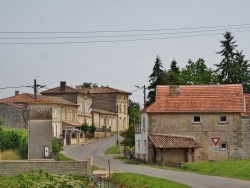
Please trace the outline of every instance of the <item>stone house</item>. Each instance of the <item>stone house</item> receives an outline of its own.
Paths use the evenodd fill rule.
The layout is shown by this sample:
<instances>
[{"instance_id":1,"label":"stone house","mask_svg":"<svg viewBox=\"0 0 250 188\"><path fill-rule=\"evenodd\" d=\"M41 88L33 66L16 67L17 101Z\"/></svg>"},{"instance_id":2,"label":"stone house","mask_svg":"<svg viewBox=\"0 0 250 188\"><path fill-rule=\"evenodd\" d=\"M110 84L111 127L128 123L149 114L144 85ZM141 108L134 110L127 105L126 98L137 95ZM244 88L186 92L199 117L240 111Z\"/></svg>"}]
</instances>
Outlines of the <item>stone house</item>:
<instances>
[{"instance_id":1,"label":"stone house","mask_svg":"<svg viewBox=\"0 0 250 188\"><path fill-rule=\"evenodd\" d=\"M80 92L77 90L71 87L67 86L65 81L61 81L59 87L56 87L42 92L40 93L44 96L54 96L59 97L78 105L78 108L76 112L77 114L77 120L75 120L81 124L81 125L85 123L89 124L87 125L92 125L92 116L89 110L91 109L92 103L92 97L93 97L90 93L86 92Z\"/></svg>"},{"instance_id":2,"label":"stone house","mask_svg":"<svg viewBox=\"0 0 250 188\"><path fill-rule=\"evenodd\" d=\"M114 131L113 132L117 130L117 113L113 113L108 111L103 110L93 109L92 112L93 119L93 123L96 127L97 128L102 129L100 128L110 129L110 131Z\"/></svg>"},{"instance_id":3,"label":"stone house","mask_svg":"<svg viewBox=\"0 0 250 188\"><path fill-rule=\"evenodd\" d=\"M197 161L241 159L250 157L250 150L249 146L250 138L250 132L249 119L247 115L247 109L250 104L246 104L250 99L244 94L241 83L231 85L203 85L157 86L156 93L156 102L141 111L141 125L135 129L135 147L136 158L149 163L156 163L161 165L168 164L176 164L182 162ZM210 138L219 137L218 152L214 148L214 144Z\"/></svg>"},{"instance_id":4,"label":"stone house","mask_svg":"<svg viewBox=\"0 0 250 188\"><path fill-rule=\"evenodd\" d=\"M35 99L34 95L26 93L20 94L16 93L15 96L10 97L0 100L0 115L4 120L4 126L11 128L28 128L29 122L29 108L36 109L35 111L40 112L38 111L43 111L44 106L49 106L51 110L52 115L51 124L52 133L51 137L55 137L63 140L64 144L68 143L69 144L79 143L84 141L83 135L78 131L81 125L77 120L78 105L62 98L53 96L47 96L37 95L37 99Z\"/></svg>"},{"instance_id":5,"label":"stone house","mask_svg":"<svg viewBox=\"0 0 250 188\"><path fill-rule=\"evenodd\" d=\"M24 94L20 94L18 93L20 92L16 91L14 96L6 98L0 100L0 118L3 118L4 120L4 125L2 126L9 128L28 128L28 112L27 108L28 106L28 102L29 102L35 99L34 98L32 94L22 93Z\"/></svg>"},{"instance_id":6,"label":"stone house","mask_svg":"<svg viewBox=\"0 0 250 188\"><path fill-rule=\"evenodd\" d=\"M88 93L92 94L93 96L92 105L93 109L107 111L104 113L109 113L113 116L116 114L118 118L118 123L119 131L125 131L128 127L129 123L128 108L128 99L130 94L132 93L116 89L109 87L105 87L103 86L99 87L85 88L81 88L77 86L76 89L81 92ZM112 127L112 131L113 130L113 126L116 124L114 123Z\"/></svg>"}]
</instances>

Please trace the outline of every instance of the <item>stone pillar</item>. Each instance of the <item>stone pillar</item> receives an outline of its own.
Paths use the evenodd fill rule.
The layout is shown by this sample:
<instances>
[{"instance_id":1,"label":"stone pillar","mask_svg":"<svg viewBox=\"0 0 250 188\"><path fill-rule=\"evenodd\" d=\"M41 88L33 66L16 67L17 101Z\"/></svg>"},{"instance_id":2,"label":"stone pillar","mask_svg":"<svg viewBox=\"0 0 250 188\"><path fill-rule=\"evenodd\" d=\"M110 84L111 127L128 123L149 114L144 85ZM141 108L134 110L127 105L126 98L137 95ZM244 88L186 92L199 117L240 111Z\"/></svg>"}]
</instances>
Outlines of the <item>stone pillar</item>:
<instances>
[{"instance_id":1,"label":"stone pillar","mask_svg":"<svg viewBox=\"0 0 250 188\"><path fill-rule=\"evenodd\" d=\"M92 157L88 157L87 162L87 176L91 176L92 174L92 164L93 160L92 162Z\"/></svg>"}]
</instances>

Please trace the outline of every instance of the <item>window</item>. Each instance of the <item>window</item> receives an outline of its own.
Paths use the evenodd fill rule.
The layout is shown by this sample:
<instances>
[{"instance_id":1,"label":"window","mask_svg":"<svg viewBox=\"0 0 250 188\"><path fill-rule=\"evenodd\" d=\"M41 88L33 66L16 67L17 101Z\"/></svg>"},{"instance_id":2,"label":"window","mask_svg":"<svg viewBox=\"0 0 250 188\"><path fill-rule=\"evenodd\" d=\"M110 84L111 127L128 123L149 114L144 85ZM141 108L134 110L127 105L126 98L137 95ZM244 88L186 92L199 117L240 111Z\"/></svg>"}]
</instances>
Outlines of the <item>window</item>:
<instances>
[{"instance_id":1,"label":"window","mask_svg":"<svg viewBox=\"0 0 250 188\"><path fill-rule=\"evenodd\" d=\"M122 108L120 103L119 105L119 110L120 114L122 112Z\"/></svg>"},{"instance_id":2,"label":"window","mask_svg":"<svg viewBox=\"0 0 250 188\"><path fill-rule=\"evenodd\" d=\"M227 144L226 143L222 143L221 146L221 150L227 150Z\"/></svg>"},{"instance_id":3,"label":"window","mask_svg":"<svg viewBox=\"0 0 250 188\"><path fill-rule=\"evenodd\" d=\"M124 114L126 114L127 109L125 104L124 106Z\"/></svg>"},{"instance_id":4,"label":"window","mask_svg":"<svg viewBox=\"0 0 250 188\"><path fill-rule=\"evenodd\" d=\"M54 118L57 119L57 109L54 109Z\"/></svg>"},{"instance_id":5,"label":"window","mask_svg":"<svg viewBox=\"0 0 250 188\"><path fill-rule=\"evenodd\" d=\"M223 116L220 116L220 123L227 123L227 117L225 115L221 115Z\"/></svg>"},{"instance_id":6,"label":"window","mask_svg":"<svg viewBox=\"0 0 250 188\"><path fill-rule=\"evenodd\" d=\"M193 119L193 123L200 123L201 121L201 120L200 116L194 116Z\"/></svg>"}]
</instances>

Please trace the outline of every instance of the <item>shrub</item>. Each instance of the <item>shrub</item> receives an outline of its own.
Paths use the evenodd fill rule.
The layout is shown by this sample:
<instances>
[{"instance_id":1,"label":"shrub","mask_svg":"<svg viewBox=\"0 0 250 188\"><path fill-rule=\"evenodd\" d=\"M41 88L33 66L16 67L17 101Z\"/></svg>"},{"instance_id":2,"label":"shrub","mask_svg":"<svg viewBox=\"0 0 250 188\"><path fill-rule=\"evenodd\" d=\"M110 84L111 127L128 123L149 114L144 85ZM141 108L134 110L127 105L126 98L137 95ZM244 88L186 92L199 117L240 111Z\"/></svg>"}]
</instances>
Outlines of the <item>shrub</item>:
<instances>
[{"instance_id":1,"label":"shrub","mask_svg":"<svg viewBox=\"0 0 250 188\"><path fill-rule=\"evenodd\" d=\"M53 138L52 141L52 151L56 154L57 154L61 151L61 147L62 147L60 142L55 138Z\"/></svg>"},{"instance_id":2,"label":"shrub","mask_svg":"<svg viewBox=\"0 0 250 188\"><path fill-rule=\"evenodd\" d=\"M32 187L41 188L62 188L60 187L67 188L81 188L83 184L80 180L75 180L73 176L71 175L57 175L42 171L44 170L42 169L39 169L35 170L30 170L32 171L28 174L19 174L18 178L18 182L21 188L34 188Z\"/></svg>"},{"instance_id":3,"label":"shrub","mask_svg":"<svg viewBox=\"0 0 250 188\"><path fill-rule=\"evenodd\" d=\"M28 138L24 136L20 139L20 145L18 149L18 153L22 159L27 159L28 157Z\"/></svg>"},{"instance_id":4,"label":"shrub","mask_svg":"<svg viewBox=\"0 0 250 188\"><path fill-rule=\"evenodd\" d=\"M9 129L3 128L0 132L0 149L3 150L12 149L17 150L21 157L25 159L27 158L28 154L28 143L27 130L15 129Z\"/></svg>"}]
</instances>

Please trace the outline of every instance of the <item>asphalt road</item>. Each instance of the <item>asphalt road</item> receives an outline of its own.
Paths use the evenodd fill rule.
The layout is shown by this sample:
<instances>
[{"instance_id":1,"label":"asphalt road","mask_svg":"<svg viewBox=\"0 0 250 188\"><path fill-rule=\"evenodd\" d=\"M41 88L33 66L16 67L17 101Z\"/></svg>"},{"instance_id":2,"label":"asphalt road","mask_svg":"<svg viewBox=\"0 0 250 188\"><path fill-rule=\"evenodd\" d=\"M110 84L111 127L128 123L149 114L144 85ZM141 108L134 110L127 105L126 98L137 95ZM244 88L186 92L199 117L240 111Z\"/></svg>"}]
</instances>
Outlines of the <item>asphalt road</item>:
<instances>
[{"instance_id":1,"label":"asphalt road","mask_svg":"<svg viewBox=\"0 0 250 188\"><path fill-rule=\"evenodd\" d=\"M88 157L93 156L93 165L108 169L109 168L108 161L110 162L110 168L112 171L131 172L170 180L182 183L190 186L194 188L218 188L218 187L222 188L226 187L227 188L250 188L250 181L246 181L227 178L212 176L202 175L177 171L166 170L153 168L148 167L139 165L128 164L104 154L105 150L115 145L116 135L108 138L96 140L83 145L65 146L62 152L67 157L77 160L87 160Z\"/></svg>"}]
</instances>

